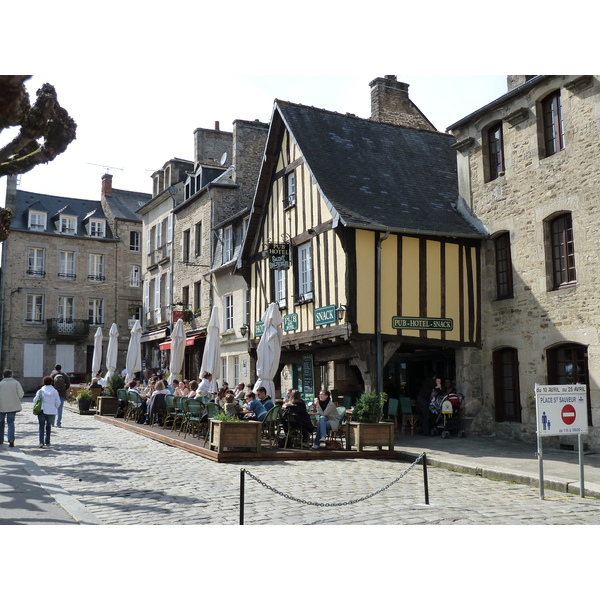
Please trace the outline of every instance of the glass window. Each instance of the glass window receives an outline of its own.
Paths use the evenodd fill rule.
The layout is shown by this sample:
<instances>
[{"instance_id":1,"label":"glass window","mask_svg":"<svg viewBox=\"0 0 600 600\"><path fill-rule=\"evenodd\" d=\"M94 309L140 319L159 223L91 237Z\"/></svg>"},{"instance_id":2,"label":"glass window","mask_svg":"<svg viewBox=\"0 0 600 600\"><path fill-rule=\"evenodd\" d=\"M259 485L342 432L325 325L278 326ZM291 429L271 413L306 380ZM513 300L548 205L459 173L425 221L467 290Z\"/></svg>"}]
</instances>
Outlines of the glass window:
<instances>
[{"instance_id":1,"label":"glass window","mask_svg":"<svg viewBox=\"0 0 600 600\"><path fill-rule=\"evenodd\" d=\"M58 274L59 278L68 279L76 279L75 266L76 265L75 258L75 251L59 251L59 272Z\"/></svg>"},{"instance_id":2,"label":"glass window","mask_svg":"<svg viewBox=\"0 0 600 600\"><path fill-rule=\"evenodd\" d=\"M196 256L202 256L202 246L203 248L202 239L202 222L195 224L195 252Z\"/></svg>"},{"instance_id":3,"label":"glass window","mask_svg":"<svg viewBox=\"0 0 600 600\"><path fill-rule=\"evenodd\" d=\"M227 381L228 379L228 368L227 357L222 357L221 359L221 363L222 381Z\"/></svg>"},{"instance_id":4,"label":"glass window","mask_svg":"<svg viewBox=\"0 0 600 600\"><path fill-rule=\"evenodd\" d=\"M105 222L102 220L91 220L89 225L90 229L90 237L100 237L105 238Z\"/></svg>"},{"instance_id":5,"label":"glass window","mask_svg":"<svg viewBox=\"0 0 600 600\"><path fill-rule=\"evenodd\" d=\"M31 230L44 231L46 228L46 224L47 214L44 212L29 211L29 229Z\"/></svg>"},{"instance_id":6,"label":"glass window","mask_svg":"<svg viewBox=\"0 0 600 600\"><path fill-rule=\"evenodd\" d=\"M545 98L542 102L543 129L544 135L545 155L547 157L552 155L565 148L563 125L562 108L560 89Z\"/></svg>"},{"instance_id":7,"label":"glass window","mask_svg":"<svg viewBox=\"0 0 600 600\"><path fill-rule=\"evenodd\" d=\"M504 172L504 158L503 147L502 126L501 122L488 130L488 147L489 169L490 181L495 179Z\"/></svg>"},{"instance_id":8,"label":"glass window","mask_svg":"<svg viewBox=\"0 0 600 600\"><path fill-rule=\"evenodd\" d=\"M105 281L104 266L104 255L100 254L90 254L89 259L88 280L93 281Z\"/></svg>"},{"instance_id":9,"label":"glass window","mask_svg":"<svg viewBox=\"0 0 600 600\"><path fill-rule=\"evenodd\" d=\"M572 218L570 213L566 213L556 218L550 222L550 226L552 257L553 286L555 289L564 285L576 282L575 256L573 235Z\"/></svg>"},{"instance_id":10,"label":"glass window","mask_svg":"<svg viewBox=\"0 0 600 600\"><path fill-rule=\"evenodd\" d=\"M512 267L510 241L510 234L507 232L501 234L494 239L495 245L496 284L496 295L497 299L513 298Z\"/></svg>"},{"instance_id":11,"label":"glass window","mask_svg":"<svg viewBox=\"0 0 600 600\"><path fill-rule=\"evenodd\" d=\"M130 234L130 250L135 252L139 252L141 249L141 233L138 231L131 231Z\"/></svg>"},{"instance_id":12,"label":"glass window","mask_svg":"<svg viewBox=\"0 0 600 600\"><path fill-rule=\"evenodd\" d=\"M61 216L60 219L59 229L60 233L68 234L71 235L75 235L76 231L76 226L77 222L75 217Z\"/></svg>"},{"instance_id":13,"label":"glass window","mask_svg":"<svg viewBox=\"0 0 600 600\"><path fill-rule=\"evenodd\" d=\"M295 172L293 171L286 175L285 182L284 208L288 208L294 206L296 203L296 189Z\"/></svg>"},{"instance_id":14,"label":"glass window","mask_svg":"<svg viewBox=\"0 0 600 600\"><path fill-rule=\"evenodd\" d=\"M41 323L44 319L44 296L39 294L27 294L26 301L26 321L30 322Z\"/></svg>"},{"instance_id":15,"label":"glass window","mask_svg":"<svg viewBox=\"0 0 600 600\"><path fill-rule=\"evenodd\" d=\"M130 287L140 287L141 281L141 268L138 266L132 266L130 270L130 284L129 282Z\"/></svg>"},{"instance_id":16,"label":"glass window","mask_svg":"<svg viewBox=\"0 0 600 600\"><path fill-rule=\"evenodd\" d=\"M194 311L199 311L202 307L202 281L198 281L194 283Z\"/></svg>"},{"instance_id":17,"label":"glass window","mask_svg":"<svg viewBox=\"0 0 600 600\"><path fill-rule=\"evenodd\" d=\"M104 299L98 298L90 298L88 305L88 318L91 325L104 325Z\"/></svg>"},{"instance_id":18,"label":"glass window","mask_svg":"<svg viewBox=\"0 0 600 600\"><path fill-rule=\"evenodd\" d=\"M281 308L285 304L286 298L286 279L287 271L283 269L273 270L274 284L274 295L275 293L274 301L278 303Z\"/></svg>"},{"instance_id":19,"label":"glass window","mask_svg":"<svg viewBox=\"0 0 600 600\"><path fill-rule=\"evenodd\" d=\"M188 229L183 232L182 243L182 259L184 263L190 262L190 230Z\"/></svg>"},{"instance_id":20,"label":"glass window","mask_svg":"<svg viewBox=\"0 0 600 600\"><path fill-rule=\"evenodd\" d=\"M28 248L28 263L27 274L31 276L38 277L45 277L45 250L42 248Z\"/></svg>"},{"instance_id":21,"label":"glass window","mask_svg":"<svg viewBox=\"0 0 600 600\"><path fill-rule=\"evenodd\" d=\"M312 277L312 255L311 242L306 243L298 246L298 293L302 298L304 300L312 299L313 284Z\"/></svg>"},{"instance_id":22,"label":"glass window","mask_svg":"<svg viewBox=\"0 0 600 600\"><path fill-rule=\"evenodd\" d=\"M224 298L224 320L225 330L232 330L234 326L233 315L233 295L226 295Z\"/></svg>"},{"instance_id":23,"label":"glass window","mask_svg":"<svg viewBox=\"0 0 600 600\"><path fill-rule=\"evenodd\" d=\"M224 240L223 253L223 261L224 263L228 262L233 259L233 226L229 226L224 229L223 236Z\"/></svg>"},{"instance_id":24,"label":"glass window","mask_svg":"<svg viewBox=\"0 0 600 600\"><path fill-rule=\"evenodd\" d=\"M74 298L72 297L59 296L58 301L58 316L59 322L64 323L72 323L74 315Z\"/></svg>"}]
</instances>

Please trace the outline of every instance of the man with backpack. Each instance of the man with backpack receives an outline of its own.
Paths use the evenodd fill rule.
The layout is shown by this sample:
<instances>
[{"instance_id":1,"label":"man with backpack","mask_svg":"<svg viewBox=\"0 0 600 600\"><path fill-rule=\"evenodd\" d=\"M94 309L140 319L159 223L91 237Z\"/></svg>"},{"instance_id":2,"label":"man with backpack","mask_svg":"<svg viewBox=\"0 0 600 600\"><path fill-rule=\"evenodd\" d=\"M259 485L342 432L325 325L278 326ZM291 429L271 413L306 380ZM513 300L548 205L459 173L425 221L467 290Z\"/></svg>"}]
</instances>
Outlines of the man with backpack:
<instances>
[{"instance_id":1,"label":"man with backpack","mask_svg":"<svg viewBox=\"0 0 600 600\"><path fill-rule=\"evenodd\" d=\"M70 380L67 374L62 372L62 368L60 364L56 364L54 369L51 374L54 388L57 390L61 401L58 409L56 426L61 427L63 408L66 397L66 392L70 386Z\"/></svg>"}]
</instances>

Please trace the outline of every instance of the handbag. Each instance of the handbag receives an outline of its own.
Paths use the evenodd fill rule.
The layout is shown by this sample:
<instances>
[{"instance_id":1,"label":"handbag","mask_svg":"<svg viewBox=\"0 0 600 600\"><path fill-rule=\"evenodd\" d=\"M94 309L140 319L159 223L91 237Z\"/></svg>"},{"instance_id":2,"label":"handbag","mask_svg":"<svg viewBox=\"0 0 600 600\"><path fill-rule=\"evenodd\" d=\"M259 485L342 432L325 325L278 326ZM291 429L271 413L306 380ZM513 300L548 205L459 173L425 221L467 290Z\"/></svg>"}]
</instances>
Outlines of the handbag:
<instances>
[{"instance_id":1,"label":"handbag","mask_svg":"<svg viewBox=\"0 0 600 600\"><path fill-rule=\"evenodd\" d=\"M42 397L41 392L38 391L37 396L33 399L35 400L33 408L33 415L37 415L42 412Z\"/></svg>"}]
</instances>

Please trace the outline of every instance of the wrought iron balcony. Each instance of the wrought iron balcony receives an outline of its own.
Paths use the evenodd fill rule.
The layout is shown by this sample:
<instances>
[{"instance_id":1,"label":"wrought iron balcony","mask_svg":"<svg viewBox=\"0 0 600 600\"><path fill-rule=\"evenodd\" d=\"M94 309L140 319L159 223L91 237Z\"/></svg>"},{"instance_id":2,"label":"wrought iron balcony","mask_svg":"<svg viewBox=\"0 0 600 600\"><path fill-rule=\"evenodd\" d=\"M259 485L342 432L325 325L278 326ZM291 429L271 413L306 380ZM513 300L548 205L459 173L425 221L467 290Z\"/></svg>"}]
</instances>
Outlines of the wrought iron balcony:
<instances>
[{"instance_id":1,"label":"wrought iron balcony","mask_svg":"<svg viewBox=\"0 0 600 600\"><path fill-rule=\"evenodd\" d=\"M46 320L47 328L47 336L51 338L86 338L89 333L90 325L88 320L78 319L69 319L54 318Z\"/></svg>"}]
</instances>

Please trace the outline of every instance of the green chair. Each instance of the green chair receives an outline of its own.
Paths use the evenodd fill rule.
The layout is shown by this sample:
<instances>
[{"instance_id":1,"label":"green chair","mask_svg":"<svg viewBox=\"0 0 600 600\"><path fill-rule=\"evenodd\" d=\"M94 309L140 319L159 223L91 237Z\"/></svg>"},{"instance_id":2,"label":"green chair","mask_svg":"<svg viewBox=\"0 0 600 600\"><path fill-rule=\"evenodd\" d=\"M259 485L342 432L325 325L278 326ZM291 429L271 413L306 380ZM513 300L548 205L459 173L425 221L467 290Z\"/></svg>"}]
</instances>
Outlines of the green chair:
<instances>
[{"instance_id":1,"label":"green chair","mask_svg":"<svg viewBox=\"0 0 600 600\"><path fill-rule=\"evenodd\" d=\"M328 430L328 438L333 441L338 437L341 444L343 445L344 429L347 425L346 418L346 408L343 406L338 406L337 410L339 417L339 425L337 431Z\"/></svg>"},{"instance_id":2,"label":"green chair","mask_svg":"<svg viewBox=\"0 0 600 600\"><path fill-rule=\"evenodd\" d=\"M388 399L388 418L382 420L385 422L394 422L394 431L396 432L398 425L398 414L400 402L399 399L393 398Z\"/></svg>"},{"instance_id":3,"label":"green chair","mask_svg":"<svg viewBox=\"0 0 600 600\"><path fill-rule=\"evenodd\" d=\"M181 428L181 426L185 418L185 402L187 398L180 396L174 396L174 413L172 421L172 425L171 430L175 431L177 427Z\"/></svg>"},{"instance_id":4,"label":"green chair","mask_svg":"<svg viewBox=\"0 0 600 600\"><path fill-rule=\"evenodd\" d=\"M262 423L262 437L268 440L270 447L277 446L278 442L279 427L280 421L280 415L281 409L277 405L269 410Z\"/></svg>"},{"instance_id":5,"label":"green chair","mask_svg":"<svg viewBox=\"0 0 600 600\"><path fill-rule=\"evenodd\" d=\"M349 409L351 408L352 404L352 397L348 395L345 395L343 400L343 404L344 408Z\"/></svg>"},{"instance_id":6,"label":"green chair","mask_svg":"<svg viewBox=\"0 0 600 600\"><path fill-rule=\"evenodd\" d=\"M416 428L420 425L421 421L420 417L415 413L413 411L411 403L411 399L407 397L400 397L400 402L402 418L402 431L403 435L406 427L409 426L411 430L411 435L413 435Z\"/></svg>"},{"instance_id":7,"label":"green chair","mask_svg":"<svg viewBox=\"0 0 600 600\"><path fill-rule=\"evenodd\" d=\"M180 429L184 431L184 439L186 438L189 431L192 430L192 436L194 432L198 433L200 428L200 420L204 413L204 405L199 400L191 399L186 399L184 403L185 407L185 416L184 421Z\"/></svg>"},{"instance_id":8,"label":"green chair","mask_svg":"<svg viewBox=\"0 0 600 600\"><path fill-rule=\"evenodd\" d=\"M127 391L127 399L128 403L127 408L125 414L125 420L127 421L131 419L137 421L142 413L142 400L139 394L135 392L131 391Z\"/></svg>"},{"instance_id":9,"label":"green chair","mask_svg":"<svg viewBox=\"0 0 600 600\"><path fill-rule=\"evenodd\" d=\"M204 445L205 447L210 438L210 426L209 421L214 418L220 413L221 408L218 404L211 402L205 403L205 408L207 417L208 418L201 423L205 426L204 431L204 436L205 438Z\"/></svg>"},{"instance_id":10,"label":"green chair","mask_svg":"<svg viewBox=\"0 0 600 600\"><path fill-rule=\"evenodd\" d=\"M166 415L163 424L163 429L165 429L168 421L170 422L172 427L173 422L177 415L177 412L175 402L175 396L172 394L167 394L165 397L166 411Z\"/></svg>"},{"instance_id":11,"label":"green chair","mask_svg":"<svg viewBox=\"0 0 600 600\"><path fill-rule=\"evenodd\" d=\"M115 416L116 417L122 414L124 418L128 407L128 402L127 391L125 388L117 389L118 405L117 410Z\"/></svg>"}]
</instances>

